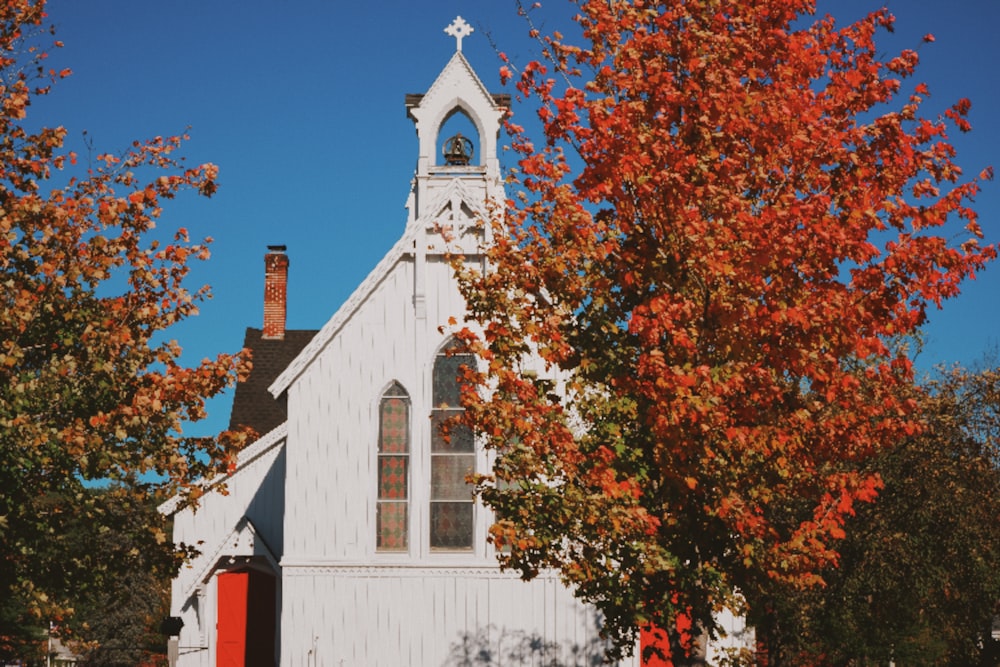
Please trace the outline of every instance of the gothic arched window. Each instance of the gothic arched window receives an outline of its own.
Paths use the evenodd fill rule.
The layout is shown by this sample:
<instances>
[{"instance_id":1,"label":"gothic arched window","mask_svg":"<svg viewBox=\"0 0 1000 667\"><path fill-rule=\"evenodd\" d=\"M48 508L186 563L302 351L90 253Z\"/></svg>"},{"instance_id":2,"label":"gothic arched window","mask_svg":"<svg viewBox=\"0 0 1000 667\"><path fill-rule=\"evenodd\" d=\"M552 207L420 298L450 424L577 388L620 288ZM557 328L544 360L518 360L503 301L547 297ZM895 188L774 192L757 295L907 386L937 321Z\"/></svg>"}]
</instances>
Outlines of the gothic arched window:
<instances>
[{"instance_id":1,"label":"gothic arched window","mask_svg":"<svg viewBox=\"0 0 1000 667\"><path fill-rule=\"evenodd\" d=\"M472 354L452 352L456 343L451 343L438 353L434 363L432 388L431 443L430 548L438 550L467 550L473 548L473 506L472 487L464 480L475 468L474 437L469 429L452 423L450 419L461 415L459 374L462 366L475 368L475 358Z\"/></svg>"},{"instance_id":2,"label":"gothic arched window","mask_svg":"<svg viewBox=\"0 0 1000 667\"><path fill-rule=\"evenodd\" d=\"M381 551L406 551L408 547L408 518L410 454L410 404L409 395L399 383L395 382L382 396L379 409L378 462L378 493L376 513L376 550Z\"/></svg>"}]
</instances>

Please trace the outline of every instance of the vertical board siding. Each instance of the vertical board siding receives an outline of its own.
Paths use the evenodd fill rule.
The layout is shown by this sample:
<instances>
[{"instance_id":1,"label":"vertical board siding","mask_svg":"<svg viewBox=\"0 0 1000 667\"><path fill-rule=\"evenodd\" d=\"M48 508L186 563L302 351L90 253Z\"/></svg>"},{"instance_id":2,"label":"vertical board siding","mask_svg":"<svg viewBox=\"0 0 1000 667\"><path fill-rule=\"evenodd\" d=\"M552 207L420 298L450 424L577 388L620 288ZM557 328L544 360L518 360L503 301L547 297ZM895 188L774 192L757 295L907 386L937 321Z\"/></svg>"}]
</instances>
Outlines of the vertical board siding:
<instances>
[{"instance_id":1,"label":"vertical board siding","mask_svg":"<svg viewBox=\"0 0 1000 667\"><path fill-rule=\"evenodd\" d=\"M553 577L527 583L486 568L478 572L388 569L376 575L374 568L332 570L324 573L285 573L286 593L299 601L287 611L283 623L287 638L282 647L281 665L330 665L465 667L472 664L547 665L582 666L596 664L603 646L597 635L595 613L582 605ZM619 664L632 667L638 664L635 658ZM290 632L299 638L289 642ZM316 654L312 655L314 637Z\"/></svg>"},{"instance_id":2,"label":"vertical board siding","mask_svg":"<svg viewBox=\"0 0 1000 667\"><path fill-rule=\"evenodd\" d=\"M375 533L373 504L375 471L372 455L377 429L377 401L385 387L393 380L400 381L411 395L420 394L413 351L412 262L401 261L360 305L351 319L290 388L290 432L294 434L289 452L289 477L297 481L286 488L286 515L287 555L299 558L321 558L335 561L356 560L372 553ZM412 423L420 419L415 412Z\"/></svg>"},{"instance_id":3,"label":"vertical board siding","mask_svg":"<svg viewBox=\"0 0 1000 667\"><path fill-rule=\"evenodd\" d=\"M415 261L403 258L357 307L352 316L290 387L288 470L282 590L283 594L281 665L316 665L462 667L489 653L496 664L583 665L600 655L594 612L578 603L555 578L528 583L500 573L485 547L486 510L477 507L477 550L465 554L429 552L425 534L428 491L431 391L430 377L434 356L447 339L447 318L464 313L464 303L454 284L451 265L432 255L419 265L424 274L426 318L418 319L413 306ZM402 383L411 398L411 546L408 554L375 554L374 514L376 469L377 405L383 391L393 380Z\"/></svg>"}]
</instances>

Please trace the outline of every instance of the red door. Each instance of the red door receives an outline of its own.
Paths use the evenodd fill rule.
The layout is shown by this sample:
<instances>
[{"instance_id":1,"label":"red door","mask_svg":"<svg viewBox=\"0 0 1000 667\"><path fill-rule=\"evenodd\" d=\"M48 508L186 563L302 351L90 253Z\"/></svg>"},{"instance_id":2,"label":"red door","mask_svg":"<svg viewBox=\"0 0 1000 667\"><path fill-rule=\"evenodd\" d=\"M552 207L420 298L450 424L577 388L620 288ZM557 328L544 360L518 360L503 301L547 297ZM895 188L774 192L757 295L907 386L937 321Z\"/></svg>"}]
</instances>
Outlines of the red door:
<instances>
[{"instance_id":1,"label":"red door","mask_svg":"<svg viewBox=\"0 0 1000 667\"><path fill-rule=\"evenodd\" d=\"M223 573L218 576L217 658L216 667L273 667L275 650L275 577L255 570L243 570Z\"/></svg>"},{"instance_id":2,"label":"red door","mask_svg":"<svg viewBox=\"0 0 1000 667\"><path fill-rule=\"evenodd\" d=\"M247 618L247 596L249 580L249 571L223 573L218 576L218 613L217 636L217 667L245 667Z\"/></svg>"}]
</instances>

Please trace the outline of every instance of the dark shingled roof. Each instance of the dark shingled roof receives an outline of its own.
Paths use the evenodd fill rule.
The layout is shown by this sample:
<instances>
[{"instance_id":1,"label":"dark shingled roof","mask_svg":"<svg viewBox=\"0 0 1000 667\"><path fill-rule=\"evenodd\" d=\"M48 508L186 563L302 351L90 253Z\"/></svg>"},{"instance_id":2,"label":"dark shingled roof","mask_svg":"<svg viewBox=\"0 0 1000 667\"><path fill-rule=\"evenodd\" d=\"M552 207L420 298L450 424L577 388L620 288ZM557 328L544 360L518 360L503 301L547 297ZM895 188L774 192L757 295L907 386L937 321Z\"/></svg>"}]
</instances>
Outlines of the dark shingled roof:
<instances>
[{"instance_id":1,"label":"dark shingled roof","mask_svg":"<svg viewBox=\"0 0 1000 667\"><path fill-rule=\"evenodd\" d=\"M248 425L261 437L287 420L287 395L283 394L275 400L267 389L278 376L309 342L317 332L316 330L286 330L283 339L263 339L261 329L247 328L243 346L252 350L252 372L246 381L237 384L231 414L230 429Z\"/></svg>"}]
</instances>

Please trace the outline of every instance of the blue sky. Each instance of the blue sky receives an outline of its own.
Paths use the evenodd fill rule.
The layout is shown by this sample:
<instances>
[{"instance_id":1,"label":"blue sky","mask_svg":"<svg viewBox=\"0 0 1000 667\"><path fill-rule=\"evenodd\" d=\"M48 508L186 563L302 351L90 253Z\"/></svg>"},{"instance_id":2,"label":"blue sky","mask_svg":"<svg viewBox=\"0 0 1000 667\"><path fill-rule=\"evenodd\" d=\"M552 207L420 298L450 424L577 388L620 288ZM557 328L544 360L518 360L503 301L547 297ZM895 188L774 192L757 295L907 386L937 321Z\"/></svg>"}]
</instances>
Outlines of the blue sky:
<instances>
[{"instance_id":1,"label":"blue sky","mask_svg":"<svg viewBox=\"0 0 1000 667\"><path fill-rule=\"evenodd\" d=\"M166 205L163 226L185 225L195 237L213 236L212 259L193 270L191 286L211 283L215 298L203 305L201 315L174 330L189 362L240 348L245 326L261 326L264 254L267 244L286 244L291 259L288 328L320 328L404 231L404 206L416 158L416 134L404 108L404 94L425 92L454 50L454 40L442 31L459 14L477 29L463 44L465 54L490 90L502 93L494 44L519 63L536 53L512 0L393 0L352 2L340 0L49 0L48 12L65 47L52 54L51 66L75 72L29 112L32 122L66 126L78 150L85 130L98 153L122 150L133 140L191 130L185 153L191 163L214 162L220 166L220 191L211 200L184 198ZM923 34L934 33L937 42L920 47L921 63L916 79L928 83L932 94L925 110L937 112L963 96L972 99L972 134L953 137L960 163L970 175L991 164L1000 169L1000 42L994 34L1000 19L999 0L894 0L889 6L898 19L895 34L879 36L886 54L920 46ZM926 370L938 363L973 363L1000 340L1000 264L964 286L963 294L932 315L919 365ZM975 203L990 242L1000 241L1000 182L989 183ZM881 3L858 0L826 0L819 8L843 20L854 19ZM567 28L572 7L563 0L545 0L543 28ZM212 403L212 417L197 433L216 431L228 421L228 398Z\"/></svg>"}]
</instances>

